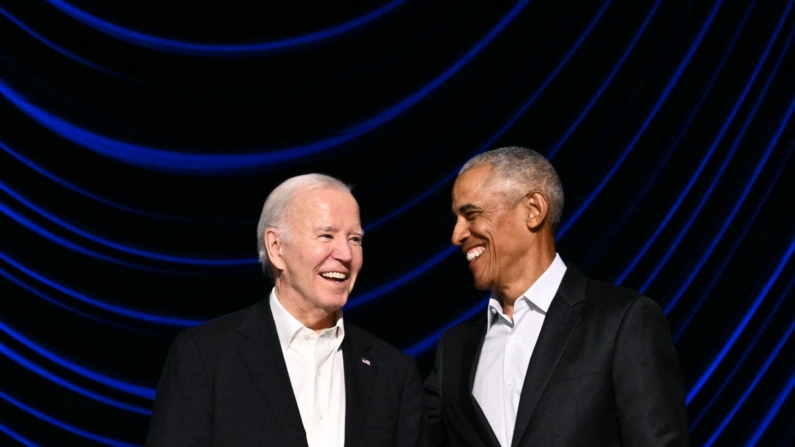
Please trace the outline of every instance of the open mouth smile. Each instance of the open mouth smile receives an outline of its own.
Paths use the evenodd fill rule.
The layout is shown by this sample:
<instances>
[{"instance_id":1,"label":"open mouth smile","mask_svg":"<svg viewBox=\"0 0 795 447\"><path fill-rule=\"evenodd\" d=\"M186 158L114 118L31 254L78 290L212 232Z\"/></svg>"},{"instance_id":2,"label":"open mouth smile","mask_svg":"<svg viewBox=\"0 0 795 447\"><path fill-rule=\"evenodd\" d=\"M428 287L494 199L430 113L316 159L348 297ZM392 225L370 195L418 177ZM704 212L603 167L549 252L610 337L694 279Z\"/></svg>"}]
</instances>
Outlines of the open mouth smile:
<instances>
[{"instance_id":1,"label":"open mouth smile","mask_svg":"<svg viewBox=\"0 0 795 447\"><path fill-rule=\"evenodd\" d=\"M482 246L478 246L471 249L466 253L466 257L467 261L471 261L477 258L482 255L486 248Z\"/></svg>"},{"instance_id":2,"label":"open mouth smile","mask_svg":"<svg viewBox=\"0 0 795 447\"><path fill-rule=\"evenodd\" d=\"M325 272L319 273L322 277L333 282L343 282L348 279L348 275L346 273L334 271L329 272Z\"/></svg>"}]
</instances>

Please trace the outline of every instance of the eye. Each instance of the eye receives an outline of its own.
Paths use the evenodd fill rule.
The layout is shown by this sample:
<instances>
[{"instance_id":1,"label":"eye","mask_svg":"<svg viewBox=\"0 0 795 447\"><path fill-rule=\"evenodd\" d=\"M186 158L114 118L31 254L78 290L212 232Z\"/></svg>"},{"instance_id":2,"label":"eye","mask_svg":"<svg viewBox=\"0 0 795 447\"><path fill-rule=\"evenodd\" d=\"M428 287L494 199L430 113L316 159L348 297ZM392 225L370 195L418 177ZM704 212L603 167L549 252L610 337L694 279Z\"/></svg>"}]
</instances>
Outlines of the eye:
<instances>
[{"instance_id":1,"label":"eye","mask_svg":"<svg viewBox=\"0 0 795 447\"><path fill-rule=\"evenodd\" d=\"M319 237L322 239L331 240L333 239L333 235L332 234L324 233L326 234L321 234Z\"/></svg>"},{"instance_id":2,"label":"eye","mask_svg":"<svg viewBox=\"0 0 795 447\"><path fill-rule=\"evenodd\" d=\"M353 244L361 246L362 245L363 239L361 236L354 236L349 239Z\"/></svg>"}]
</instances>

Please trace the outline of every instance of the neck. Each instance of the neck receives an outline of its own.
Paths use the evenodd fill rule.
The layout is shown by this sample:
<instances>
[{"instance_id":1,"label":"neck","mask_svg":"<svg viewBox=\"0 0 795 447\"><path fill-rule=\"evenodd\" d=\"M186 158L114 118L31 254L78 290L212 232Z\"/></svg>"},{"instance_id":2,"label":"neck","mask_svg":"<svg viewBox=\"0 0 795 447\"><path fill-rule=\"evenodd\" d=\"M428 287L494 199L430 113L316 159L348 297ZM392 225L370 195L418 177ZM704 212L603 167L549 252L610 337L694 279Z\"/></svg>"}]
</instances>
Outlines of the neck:
<instances>
[{"instance_id":1,"label":"neck","mask_svg":"<svg viewBox=\"0 0 795 447\"><path fill-rule=\"evenodd\" d=\"M277 278L276 283L276 297L284 308L295 318L306 327L319 333L335 325L337 321L337 309L331 310L326 310L312 306L292 289L285 287Z\"/></svg>"},{"instance_id":2,"label":"neck","mask_svg":"<svg viewBox=\"0 0 795 447\"><path fill-rule=\"evenodd\" d=\"M512 319L513 315L515 302L536 282L550 266L554 260L556 255L554 244L547 243L545 247L539 246L537 250L531 250L529 258L521 262L515 264L518 271L515 279L506 281L505 286L494 291L497 299L501 302L503 309L503 313Z\"/></svg>"}]
</instances>

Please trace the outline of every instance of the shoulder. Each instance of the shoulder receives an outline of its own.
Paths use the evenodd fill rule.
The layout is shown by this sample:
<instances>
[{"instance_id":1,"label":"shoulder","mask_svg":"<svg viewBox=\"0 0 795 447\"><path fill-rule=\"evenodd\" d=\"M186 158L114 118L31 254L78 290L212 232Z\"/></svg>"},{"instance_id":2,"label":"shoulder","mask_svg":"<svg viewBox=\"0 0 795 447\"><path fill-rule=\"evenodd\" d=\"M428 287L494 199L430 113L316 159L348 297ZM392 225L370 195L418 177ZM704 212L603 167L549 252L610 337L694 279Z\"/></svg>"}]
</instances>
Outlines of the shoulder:
<instances>
[{"instance_id":1,"label":"shoulder","mask_svg":"<svg viewBox=\"0 0 795 447\"><path fill-rule=\"evenodd\" d=\"M174 341L174 345L177 346L188 344L192 344L202 351L211 350L228 346L230 340L240 337L240 334L237 329L245 318L252 312L256 311L256 305L225 315L215 318L199 325L185 330L179 333Z\"/></svg>"},{"instance_id":2,"label":"shoulder","mask_svg":"<svg viewBox=\"0 0 795 447\"><path fill-rule=\"evenodd\" d=\"M639 318L646 321L659 321L665 318L661 307L656 301L635 290L588 278L585 290L585 313L593 313L606 321L614 320L619 325L628 318Z\"/></svg>"}]
</instances>

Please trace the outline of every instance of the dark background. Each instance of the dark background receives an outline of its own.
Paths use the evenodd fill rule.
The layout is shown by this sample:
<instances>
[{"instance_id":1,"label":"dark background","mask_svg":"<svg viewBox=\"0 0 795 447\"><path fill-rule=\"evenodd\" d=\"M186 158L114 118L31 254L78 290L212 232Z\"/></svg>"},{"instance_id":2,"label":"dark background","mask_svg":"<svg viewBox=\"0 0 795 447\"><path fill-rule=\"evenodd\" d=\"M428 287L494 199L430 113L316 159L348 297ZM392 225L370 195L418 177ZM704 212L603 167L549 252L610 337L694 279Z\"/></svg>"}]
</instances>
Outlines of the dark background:
<instances>
[{"instance_id":1,"label":"dark background","mask_svg":"<svg viewBox=\"0 0 795 447\"><path fill-rule=\"evenodd\" d=\"M557 248L563 259L592 277L640 289L666 310L687 384L689 417L694 445L792 445L795 373L793 279L795 165L791 161L795 135L791 121L795 98L792 1L534 1L504 2L445 1L235 2L1 0L0 13L0 445L141 445L145 437L155 388L168 347L178 330L257 302L271 289L256 263L255 227L264 198L282 180L301 173L324 172L354 185L366 231L365 265L344 316L413 355L427 375L439 331L484 308L485 293L474 290L463 256L451 246L450 191L456 170L476 152L507 145L529 146L549 156L563 182L567 199Z\"/></svg>"}]
</instances>

